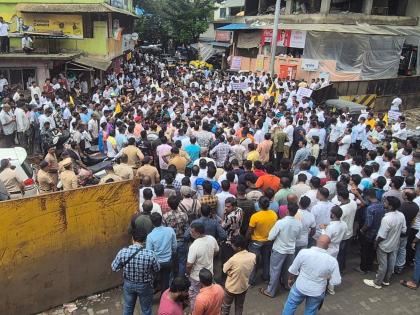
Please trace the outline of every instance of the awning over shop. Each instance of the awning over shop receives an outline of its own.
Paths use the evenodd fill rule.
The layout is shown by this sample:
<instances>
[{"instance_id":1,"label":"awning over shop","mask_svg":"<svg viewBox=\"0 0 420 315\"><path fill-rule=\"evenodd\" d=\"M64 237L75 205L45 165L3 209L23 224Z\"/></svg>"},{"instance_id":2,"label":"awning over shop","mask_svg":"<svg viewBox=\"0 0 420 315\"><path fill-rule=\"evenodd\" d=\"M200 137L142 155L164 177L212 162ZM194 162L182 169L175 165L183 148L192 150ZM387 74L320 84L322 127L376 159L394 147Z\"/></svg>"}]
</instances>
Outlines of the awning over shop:
<instances>
[{"instance_id":1,"label":"awning over shop","mask_svg":"<svg viewBox=\"0 0 420 315\"><path fill-rule=\"evenodd\" d=\"M239 33L238 37L237 46L239 48L244 48L248 49L258 47L261 41L261 32L259 31L256 31L252 32L243 32Z\"/></svg>"},{"instance_id":2,"label":"awning over shop","mask_svg":"<svg viewBox=\"0 0 420 315\"><path fill-rule=\"evenodd\" d=\"M245 23L236 23L227 25L224 26L216 29L221 30L242 30L251 29L253 28L249 25Z\"/></svg>"},{"instance_id":3,"label":"awning over shop","mask_svg":"<svg viewBox=\"0 0 420 315\"><path fill-rule=\"evenodd\" d=\"M75 63L88 67L89 67L105 71L108 70L108 69L112 62L111 60L102 59L90 57L81 56L75 59L71 62Z\"/></svg>"},{"instance_id":4,"label":"awning over shop","mask_svg":"<svg viewBox=\"0 0 420 315\"><path fill-rule=\"evenodd\" d=\"M16 10L20 12L27 13L85 13L118 13L134 17L138 17L136 15L128 11L118 8L109 5L104 3L92 4L56 4L28 3L22 3L16 5Z\"/></svg>"},{"instance_id":5,"label":"awning over shop","mask_svg":"<svg viewBox=\"0 0 420 315\"><path fill-rule=\"evenodd\" d=\"M412 35L410 36L419 35L420 37L420 27L396 26L375 25L361 24L353 25L331 24L292 24L278 23L278 29L322 32L346 33L353 34L378 35L400 36L403 35ZM254 25L249 25L249 29L273 29L273 25L260 25L262 24Z\"/></svg>"},{"instance_id":6,"label":"awning over shop","mask_svg":"<svg viewBox=\"0 0 420 315\"><path fill-rule=\"evenodd\" d=\"M212 45L218 47L222 47L226 48L231 46L231 44L226 42L222 42L214 41L209 43Z\"/></svg>"}]
</instances>

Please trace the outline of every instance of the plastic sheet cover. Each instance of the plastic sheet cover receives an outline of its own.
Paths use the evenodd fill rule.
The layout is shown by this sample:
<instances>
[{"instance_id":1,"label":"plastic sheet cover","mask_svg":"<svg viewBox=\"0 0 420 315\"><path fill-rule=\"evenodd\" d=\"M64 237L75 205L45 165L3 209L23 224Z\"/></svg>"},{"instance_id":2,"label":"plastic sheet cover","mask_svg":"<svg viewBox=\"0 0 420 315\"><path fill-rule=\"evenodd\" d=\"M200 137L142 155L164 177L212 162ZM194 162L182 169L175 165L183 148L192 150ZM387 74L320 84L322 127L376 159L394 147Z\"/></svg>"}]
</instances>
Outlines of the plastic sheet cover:
<instances>
[{"instance_id":1,"label":"plastic sheet cover","mask_svg":"<svg viewBox=\"0 0 420 315\"><path fill-rule=\"evenodd\" d=\"M321 32L308 32L304 52L304 58L323 60L337 60L336 71L359 72L362 80L390 78L397 77L401 53L405 38L402 36L366 35L345 33Z\"/></svg>"}]
</instances>

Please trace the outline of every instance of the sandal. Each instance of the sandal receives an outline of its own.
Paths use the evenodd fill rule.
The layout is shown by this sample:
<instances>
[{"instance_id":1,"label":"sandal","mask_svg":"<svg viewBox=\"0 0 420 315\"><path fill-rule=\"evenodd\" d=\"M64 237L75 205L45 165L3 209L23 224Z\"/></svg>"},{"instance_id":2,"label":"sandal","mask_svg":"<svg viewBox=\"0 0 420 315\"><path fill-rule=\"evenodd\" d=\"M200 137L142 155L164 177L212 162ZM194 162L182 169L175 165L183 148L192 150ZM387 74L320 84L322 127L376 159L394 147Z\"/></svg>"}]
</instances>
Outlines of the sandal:
<instances>
[{"instance_id":1,"label":"sandal","mask_svg":"<svg viewBox=\"0 0 420 315\"><path fill-rule=\"evenodd\" d=\"M259 292L263 295L264 295L270 298L274 298L274 297L270 295L266 292L264 288L260 288Z\"/></svg>"},{"instance_id":2,"label":"sandal","mask_svg":"<svg viewBox=\"0 0 420 315\"><path fill-rule=\"evenodd\" d=\"M405 280L401 280L400 283L402 285L410 289L415 290L417 289L417 286L413 286L408 283L409 282Z\"/></svg>"}]
</instances>

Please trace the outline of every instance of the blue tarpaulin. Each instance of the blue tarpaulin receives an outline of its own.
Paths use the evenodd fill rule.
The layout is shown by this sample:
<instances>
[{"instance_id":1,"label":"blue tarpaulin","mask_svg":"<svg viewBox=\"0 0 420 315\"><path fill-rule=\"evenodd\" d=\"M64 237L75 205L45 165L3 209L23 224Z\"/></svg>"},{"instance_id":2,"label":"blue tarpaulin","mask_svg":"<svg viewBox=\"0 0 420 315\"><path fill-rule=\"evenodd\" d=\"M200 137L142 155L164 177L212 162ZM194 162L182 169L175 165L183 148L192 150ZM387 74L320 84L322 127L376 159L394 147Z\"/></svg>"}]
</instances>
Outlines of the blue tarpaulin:
<instances>
[{"instance_id":1,"label":"blue tarpaulin","mask_svg":"<svg viewBox=\"0 0 420 315\"><path fill-rule=\"evenodd\" d=\"M232 24L226 25L222 27L216 29L219 30L244 30L251 29L249 25L245 23L234 23Z\"/></svg>"}]
</instances>

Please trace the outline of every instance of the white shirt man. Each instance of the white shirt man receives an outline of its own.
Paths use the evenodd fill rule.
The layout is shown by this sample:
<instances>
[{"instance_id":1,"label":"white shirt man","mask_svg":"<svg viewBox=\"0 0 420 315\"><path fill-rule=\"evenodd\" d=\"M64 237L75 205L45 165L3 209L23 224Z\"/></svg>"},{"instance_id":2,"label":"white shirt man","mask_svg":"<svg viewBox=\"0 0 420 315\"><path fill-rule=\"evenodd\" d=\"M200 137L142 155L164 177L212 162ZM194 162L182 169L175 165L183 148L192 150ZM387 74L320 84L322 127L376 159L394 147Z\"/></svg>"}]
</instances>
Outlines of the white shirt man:
<instances>
[{"instance_id":1,"label":"white shirt man","mask_svg":"<svg viewBox=\"0 0 420 315\"><path fill-rule=\"evenodd\" d=\"M300 234L302 229L302 223L290 214L281 220L278 220L269 232L268 240L274 241L270 261L270 281L265 293L273 297L275 295L279 282L283 267L285 265L284 269L286 269L291 263L294 257L296 241ZM292 214L296 214L297 210L298 210L295 204ZM288 206L292 207L292 205Z\"/></svg>"},{"instance_id":2,"label":"white shirt man","mask_svg":"<svg viewBox=\"0 0 420 315\"><path fill-rule=\"evenodd\" d=\"M225 202L227 198L231 197L235 198L236 197L227 191L223 191L217 194L216 195L218 199L217 210L217 215L221 218L223 217L225 206Z\"/></svg>"},{"instance_id":3,"label":"white shirt man","mask_svg":"<svg viewBox=\"0 0 420 315\"><path fill-rule=\"evenodd\" d=\"M8 83L7 79L1 76L0 79L0 92L1 94L4 90L4 87L8 85Z\"/></svg>"},{"instance_id":4,"label":"white shirt man","mask_svg":"<svg viewBox=\"0 0 420 315\"><path fill-rule=\"evenodd\" d=\"M22 133L29 129L29 121L25 114L24 110L18 107L17 107L14 112L14 114L16 118L16 131Z\"/></svg>"},{"instance_id":5,"label":"white shirt man","mask_svg":"<svg viewBox=\"0 0 420 315\"><path fill-rule=\"evenodd\" d=\"M35 99L34 95L36 94L39 98L41 95L41 91L39 87L34 84L32 84L32 85L29 89L31 93L31 99L33 100Z\"/></svg>"},{"instance_id":6,"label":"white shirt man","mask_svg":"<svg viewBox=\"0 0 420 315\"><path fill-rule=\"evenodd\" d=\"M292 289L293 291L296 288L300 295L312 297L319 297L323 295L326 287L327 281L333 285L339 285L341 282L341 278L337 261L335 258L328 254L326 250L315 246L309 249L305 249L301 250L288 270L293 275L298 275L296 282ZM287 302L285 307L287 307L288 302Z\"/></svg>"},{"instance_id":7,"label":"white shirt man","mask_svg":"<svg viewBox=\"0 0 420 315\"><path fill-rule=\"evenodd\" d=\"M23 37L21 41L22 45L22 49L27 48L32 48L32 46L33 40L29 37Z\"/></svg>"},{"instance_id":8,"label":"white shirt man","mask_svg":"<svg viewBox=\"0 0 420 315\"><path fill-rule=\"evenodd\" d=\"M312 207L311 212L314 215L316 223L316 232L313 237L314 239L318 239L318 238L321 233L321 225L327 225L329 224L331 219L330 217L330 213L331 209L334 205L334 204L327 200L320 200Z\"/></svg>"},{"instance_id":9,"label":"white shirt man","mask_svg":"<svg viewBox=\"0 0 420 315\"><path fill-rule=\"evenodd\" d=\"M338 155L343 156L341 157L346 157L347 154L351 144L351 135L347 133L346 133L342 139L339 143L338 151Z\"/></svg>"}]
</instances>

